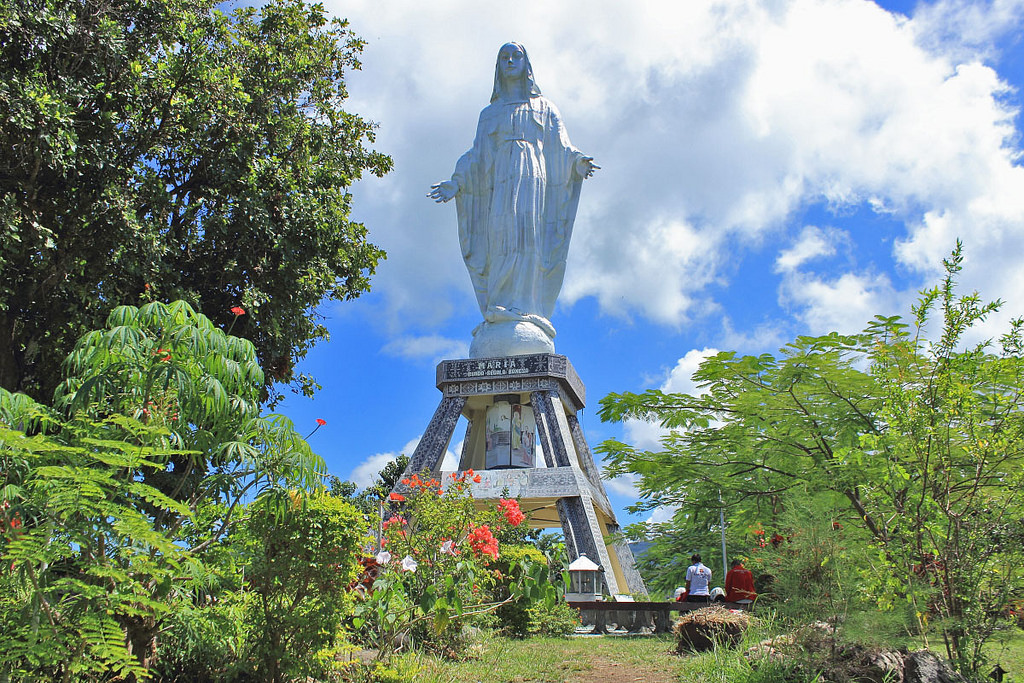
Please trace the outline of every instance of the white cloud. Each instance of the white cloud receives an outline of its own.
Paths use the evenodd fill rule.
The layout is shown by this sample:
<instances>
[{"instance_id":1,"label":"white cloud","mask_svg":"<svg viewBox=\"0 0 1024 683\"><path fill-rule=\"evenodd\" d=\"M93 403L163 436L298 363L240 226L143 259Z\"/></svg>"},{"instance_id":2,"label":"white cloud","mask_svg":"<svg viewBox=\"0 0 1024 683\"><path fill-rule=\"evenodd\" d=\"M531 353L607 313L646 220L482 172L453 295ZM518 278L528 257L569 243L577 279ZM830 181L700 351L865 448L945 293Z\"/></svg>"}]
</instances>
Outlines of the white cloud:
<instances>
[{"instance_id":1,"label":"white cloud","mask_svg":"<svg viewBox=\"0 0 1024 683\"><path fill-rule=\"evenodd\" d=\"M390 452L374 454L370 456L353 469L348 478L362 489L373 484L376 479L379 472L390 462L397 459L401 453ZM402 453L411 454L413 450L402 451ZM414 449L415 443L411 441Z\"/></svg>"},{"instance_id":2,"label":"white cloud","mask_svg":"<svg viewBox=\"0 0 1024 683\"><path fill-rule=\"evenodd\" d=\"M527 45L541 89L559 105L574 141L604 166L585 186L562 301L566 305L594 296L605 313L642 316L674 327L719 310L712 291L735 275L733 264L765 246L799 207L822 202L836 208L866 204L906 225L891 257L918 280L909 285L911 292L927 282L957 235L965 239L975 264L964 277L996 296L1024 295L1001 287L1017 269L1010 255L1024 251L1024 170L1015 166L1014 111L1006 104L1006 85L982 59L991 54L992 40L1020 27L1021 1L924 3L911 20L862 0L646 2L629 6L611 0L550 2L526 1L505 7L460 0L443 3L355 1L327 5L351 19L354 30L369 40L362 72L351 76L352 109L381 122L378 146L394 156L397 170L384 181L363 182L356 190L356 217L372 226L374 239L390 252L373 285L388 304L378 320L400 335L412 326L436 326L458 312L475 308L456 242L454 206L433 206L424 196L430 183L446 177L473 137L476 118L490 91L495 49L511 37ZM815 281L819 301L853 293L858 307L892 286L861 271ZM816 311L807 315L808 324L837 324L854 315L828 316ZM405 340L396 343L396 353L429 352ZM792 252L779 266L796 268L807 254Z\"/></svg>"},{"instance_id":3,"label":"white cloud","mask_svg":"<svg viewBox=\"0 0 1024 683\"><path fill-rule=\"evenodd\" d=\"M651 514L645 521L646 524L657 524L671 521L678 508L662 506L652 510Z\"/></svg>"},{"instance_id":4,"label":"white cloud","mask_svg":"<svg viewBox=\"0 0 1024 683\"><path fill-rule=\"evenodd\" d=\"M700 350L694 349L689 351L681 358L677 362L660 388L663 392L684 393L698 396L706 393L704 389L698 387L692 377L704 360L719 353L718 349L706 347Z\"/></svg>"},{"instance_id":5,"label":"white cloud","mask_svg":"<svg viewBox=\"0 0 1024 683\"><path fill-rule=\"evenodd\" d=\"M1011 31L1018 30L1024 20L1024 3L1020 0L941 0L933 3L919 3L913 17L913 27L920 43L930 49L956 55L964 60L980 54L992 59L999 58L994 42Z\"/></svg>"},{"instance_id":6,"label":"white cloud","mask_svg":"<svg viewBox=\"0 0 1024 683\"><path fill-rule=\"evenodd\" d=\"M428 335L426 336L405 336L394 339L382 349L385 354L410 359L429 359L435 363L445 359L464 358L468 356L469 345L466 341L451 339L438 335Z\"/></svg>"},{"instance_id":7,"label":"white cloud","mask_svg":"<svg viewBox=\"0 0 1024 683\"><path fill-rule=\"evenodd\" d=\"M445 454L444 458L442 460L441 471L453 471L457 470L459 461L455 453L449 450Z\"/></svg>"},{"instance_id":8,"label":"white cloud","mask_svg":"<svg viewBox=\"0 0 1024 683\"><path fill-rule=\"evenodd\" d=\"M806 226L802 231L795 244L791 248L780 251L775 263L775 271L784 273L794 271L805 263L818 257L834 255L836 243L841 239L840 231L823 229L813 226Z\"/></svg>"},{"instance_id":9,"label":"white cloud","mask_svg":"<svg viewBox=\"0 0 1024 683\"><path fill-rule=\"evenodd\" d=\"M697 386L692 377L703 360L719 353L718 349L706 348L701 350L693 349L687 352L666 375L658 389L664 392L681 393L700 396L705 391ZM671 431L655 423L634 419L628 419L623 422L625 442L639 449L648 450L659 450L661 446L661 439Z\"/></svg>"},{"instance_id":10,"label":"white cloud","mask_svg":"<svg viewBox=\"0 0 1024 683\"><path fill-rule=\"evenodd\" d=\"M771 352L785 344L788 340L784 333L785 329L781 320L776 320L758 324L748 331L740 331L735 328L730 318L726 315L722 320L721 347L734 350L740 353L759 353L767 351Z\"/></svg>"},{"instance_id":11,"label":"white cloud","mask_svg":"<svg viewBox=\"0 0 1024 683\"><path fill-rule=\"evenodd\" d=\"M825 334L830 332L853 333L861 331L876 314L891 314L903 311L899 308L900 296L893 289L889 280L884 274L858 273L846 273L831 279L809 274L793 273L786 278L781 288L781 298L794 308L795 315L804 321L812 334Z\"/></svg>"},{"instance_id":12,"label":"white cloud","mask_svg":"<svg viewBox=\"0 0 1024 683\"><path fill-rule=\"evenodd\" d=\"M638 478L634 474L629 474L610 479L604 480L604 484L607 489L614 493L634 500L637 496L636 482Z\"/></svg>"},{"instance_id":13,"label":"white cloud","mask_svg":"<svg viewBox=\"0 0 1024 683\"><path fill-rule=\"evenodd\" d=\"M405 444L403 448L396 452L387 452L371 455L353 469L348 478L358 486L364 488L372 484L376 479L378 474L383 467L403 454L412 457L421 437L416 437ZM442 464L441 469L446 470L453 470L457 467L458 459L450 448L445 454ZM456 452L461 450L461 441L456 446Z\"/></svg>"}]
</instances>

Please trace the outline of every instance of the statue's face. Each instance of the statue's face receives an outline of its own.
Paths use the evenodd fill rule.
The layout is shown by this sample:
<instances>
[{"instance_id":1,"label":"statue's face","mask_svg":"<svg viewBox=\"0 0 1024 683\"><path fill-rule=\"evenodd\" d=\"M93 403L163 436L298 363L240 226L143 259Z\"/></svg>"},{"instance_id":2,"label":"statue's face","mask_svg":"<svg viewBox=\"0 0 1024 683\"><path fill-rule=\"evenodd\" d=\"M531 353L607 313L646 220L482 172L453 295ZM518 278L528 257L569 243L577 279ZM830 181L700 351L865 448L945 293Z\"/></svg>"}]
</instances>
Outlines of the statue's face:
<instances>
[{"instance_id":1,"label":"statue's face","mask_svg":"<svg viewBox=\"0 0 1024 683\"><path fill-rule=\"evenodd\" d=\"M513 44L506 44L499 51L498 61L501 71L503 77L508 80L512 80L521 79L525 72L525 55L522 49Z\"/></svg>"}]
</instances>

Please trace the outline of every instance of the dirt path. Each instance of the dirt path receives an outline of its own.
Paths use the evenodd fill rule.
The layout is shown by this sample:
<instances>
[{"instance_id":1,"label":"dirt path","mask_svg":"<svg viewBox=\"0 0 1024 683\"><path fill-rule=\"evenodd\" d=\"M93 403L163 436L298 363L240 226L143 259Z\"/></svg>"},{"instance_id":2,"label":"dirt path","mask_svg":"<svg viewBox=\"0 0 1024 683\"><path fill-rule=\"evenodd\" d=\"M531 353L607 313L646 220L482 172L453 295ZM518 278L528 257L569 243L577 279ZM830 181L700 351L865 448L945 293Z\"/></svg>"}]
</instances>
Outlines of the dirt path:
<instances>
[{"instance_id":1,"label":"dirt path","mask_svg":"<svg viewBox=\"0 0 1024 683\"><path fill-rule=\"evenodd\" d=\"M624 663L598 656L590 659L591 669L586 671L580 672L570 679L569 683L674 683L674 679L666 673L646 668L640 668Z\"/></svg>"}]
</instances>

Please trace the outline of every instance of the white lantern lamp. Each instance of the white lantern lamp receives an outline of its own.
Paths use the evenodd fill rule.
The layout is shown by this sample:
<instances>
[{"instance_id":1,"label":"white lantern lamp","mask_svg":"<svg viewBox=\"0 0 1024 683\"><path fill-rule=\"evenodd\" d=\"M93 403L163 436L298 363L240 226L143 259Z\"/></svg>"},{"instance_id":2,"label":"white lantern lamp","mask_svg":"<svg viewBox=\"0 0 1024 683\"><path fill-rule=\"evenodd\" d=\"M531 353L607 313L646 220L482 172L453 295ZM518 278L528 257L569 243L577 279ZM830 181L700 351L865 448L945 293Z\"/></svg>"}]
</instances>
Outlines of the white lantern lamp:
<instances>
[{"instance_id":1,"label":"white lantern lamp","mask_svg":"<svg viewBox=\"0 0 1024 683\"><path fill-rule=\"evenodd\" d=\"M568 566L570 577L570 591L566 595L566 600L570 602L586 602L599 600L601 596L601 587L602 583L600 575L603 569L583 554Z\"/></svg>"}]
</instances>

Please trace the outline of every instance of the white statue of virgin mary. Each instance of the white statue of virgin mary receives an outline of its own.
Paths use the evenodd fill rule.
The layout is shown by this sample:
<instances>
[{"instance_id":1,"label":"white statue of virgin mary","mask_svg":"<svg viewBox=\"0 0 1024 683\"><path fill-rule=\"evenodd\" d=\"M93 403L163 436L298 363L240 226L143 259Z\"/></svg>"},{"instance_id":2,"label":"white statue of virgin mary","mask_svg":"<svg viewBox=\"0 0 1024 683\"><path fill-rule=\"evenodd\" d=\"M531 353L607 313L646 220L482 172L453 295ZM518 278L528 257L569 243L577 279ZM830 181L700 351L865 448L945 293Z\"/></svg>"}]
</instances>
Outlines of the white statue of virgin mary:
<instances>
[{"instance_id":1,"label":"white statue of virgin mary","mask_svg":"<svg viewBox=\"0 0 1024 683\"><path fill-rule=\"evenodd\" d=\"M553 352L555 331L550 321L562 282L582 181L600 167L571 144L557 108L539 93L525 48L516 43L507 43L498 53L491 103L481 112L473 147L460 158L450 180L433 185L428 196L442 203L456 197L461 249L485 321L474 330L470 356L477 358Z\"/></svg>"}]
</instances>

